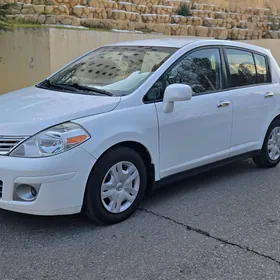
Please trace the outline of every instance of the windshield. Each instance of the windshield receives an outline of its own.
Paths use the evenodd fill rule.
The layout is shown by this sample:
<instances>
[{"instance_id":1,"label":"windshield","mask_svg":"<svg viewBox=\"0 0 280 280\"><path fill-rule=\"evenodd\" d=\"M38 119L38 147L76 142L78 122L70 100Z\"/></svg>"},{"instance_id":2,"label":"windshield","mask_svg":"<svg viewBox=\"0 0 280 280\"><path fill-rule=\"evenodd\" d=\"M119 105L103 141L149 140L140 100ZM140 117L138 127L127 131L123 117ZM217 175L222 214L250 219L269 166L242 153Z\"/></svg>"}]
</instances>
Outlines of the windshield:
<instances>
[{"instance_id":1,"label":"windshield","mask_svg":"<svg viewBox=\"0 0 280 280\"><path fill-rule=\"evenodd\" d=\"M48 80L49 84L53 86L60 86L60 89L73 87L76 93L84 93L85 91L100 94L105 93L108 95L115 95L119 96L131 94L136 89L168 58L178 49L174 48L139 46L108 46L97 49L76 61L57 73Z\"/></svg>"}]
</instances>

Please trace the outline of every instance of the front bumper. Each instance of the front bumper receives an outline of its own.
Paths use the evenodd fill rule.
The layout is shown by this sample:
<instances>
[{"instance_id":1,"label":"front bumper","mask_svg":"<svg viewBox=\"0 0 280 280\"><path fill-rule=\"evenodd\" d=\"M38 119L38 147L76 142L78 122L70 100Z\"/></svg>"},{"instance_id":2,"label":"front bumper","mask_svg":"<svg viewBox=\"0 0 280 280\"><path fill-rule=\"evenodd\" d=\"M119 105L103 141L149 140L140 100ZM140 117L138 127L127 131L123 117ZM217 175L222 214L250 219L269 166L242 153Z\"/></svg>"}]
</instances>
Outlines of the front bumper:
<instances>
[{"instance_id":1,"label":"front bumper","mask_svg":"<svg viewBox=\"0 0 280 280\"><path fill-rule=\"evenodd\" d=\"M89 154L80 147L77 147L64 153L54 156L46 158L17 158L5 156L0 157L0 179L3 183L2 190L2 198L0 198L0 208L12 211L37 215L60 215L80 213L83 202L83 198L86 185L90 172L96 160ZM20 201L14 198L14 187L19 184L36 185L40 186L36 199L32 201Z\"/></svg>"}]
</instances>

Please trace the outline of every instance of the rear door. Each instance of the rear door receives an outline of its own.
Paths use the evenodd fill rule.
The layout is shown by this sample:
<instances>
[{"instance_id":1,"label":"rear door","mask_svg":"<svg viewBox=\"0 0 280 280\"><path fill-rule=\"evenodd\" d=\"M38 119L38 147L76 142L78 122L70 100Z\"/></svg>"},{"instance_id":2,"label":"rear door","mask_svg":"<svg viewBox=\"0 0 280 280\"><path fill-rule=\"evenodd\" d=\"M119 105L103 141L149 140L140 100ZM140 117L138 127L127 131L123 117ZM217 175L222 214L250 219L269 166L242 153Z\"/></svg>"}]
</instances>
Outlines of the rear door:
<instances>
[{"instance_id":1,"label":"rear door","mask_svg":"<svg viewBox=\"0 0 280 280\"><path fill-rule=\"evenodd\" d=\"M274 92L276 89L276 85L271 84L271 78L268 59L265 55L245 49L226 47L225 52L228 76L228 83L231 90L231 97L233 108L233 118L230 156L233 156L251 151L260 149L264 137L263 132L263 128L270 116L270 112L276 108Z\"/></svg>"}]
</instances>

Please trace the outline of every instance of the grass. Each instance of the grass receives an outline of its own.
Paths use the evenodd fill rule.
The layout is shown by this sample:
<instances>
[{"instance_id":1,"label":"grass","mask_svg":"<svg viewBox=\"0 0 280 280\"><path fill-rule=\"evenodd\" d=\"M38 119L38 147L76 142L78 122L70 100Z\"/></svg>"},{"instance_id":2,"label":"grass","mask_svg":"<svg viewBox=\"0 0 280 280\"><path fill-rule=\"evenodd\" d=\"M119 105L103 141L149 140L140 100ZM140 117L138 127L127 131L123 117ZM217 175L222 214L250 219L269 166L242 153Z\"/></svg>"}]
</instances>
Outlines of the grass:
<instances>
[{"instance_id":1,"label":"grass","mask_svg":"<svg viewBox=\"0 0 280 280\"><path fill-rule=\"evenodd\" d=\"M12 28L34 28L41 27L41 25L40 24L24 23L14 22L10 22L9 26Z\"/></svg>"},{"instance_id":2,"label":"grass","mask_svg":"<svg viewBox=\"0 0 280 280\"><path fill-rule=\"evenodd\" d=\"M67 27L56 25L49 26L47 25L43 25L35 23L27 23L15 21L10 21L5 23L8 29L12 31L13 29L20 28L52 28L59 29L76 30L80 28L71 27ZM107 28L96 27L92 27L90 28L81 29L79 30L90 31L106 31L110 32L111 30Z\"/></svg>"},{"instance_id":3,"label":"grass","mask_svg":"<svg viewBox=\"0 0 280 280\"><path fill-rule=\"evenodd\" d=\"M73 30L93 31L111 32L113 31L109 28L104 27L101 25L94 27L83 26L87 28L78 28L74 26L72 27L68 27L57 25L51 25L51 26L43 24L42 25L37 23L27 23L23 21L13 20L9 19L11 20L5 22L5 24L8 30L11 31L14 29L19 28L49 28ZM147 29L140 29L136 31L141 31L142 33L147 34L152 33L152 31Z\"/></svg>"}]
</instances>

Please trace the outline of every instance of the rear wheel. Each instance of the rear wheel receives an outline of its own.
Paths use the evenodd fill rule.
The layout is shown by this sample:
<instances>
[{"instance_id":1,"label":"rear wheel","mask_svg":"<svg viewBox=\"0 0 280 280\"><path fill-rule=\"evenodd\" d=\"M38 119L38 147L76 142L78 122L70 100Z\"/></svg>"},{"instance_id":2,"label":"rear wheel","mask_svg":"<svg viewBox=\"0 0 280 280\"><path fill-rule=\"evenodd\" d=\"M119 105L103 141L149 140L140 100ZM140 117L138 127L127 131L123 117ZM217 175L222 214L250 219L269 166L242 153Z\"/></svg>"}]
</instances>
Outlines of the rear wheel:
<instances>
[{"instance_id":1,"label":"rear wheel","mask_svg":"<svg viewBox=\"0 0 280 280\"><path fill-rule=\"evenodd\" d=\"M143 160L139 154L130 148L120 147L110 151L100 158L100 159L96 164L91 173L87 184L84 201L84 211L90 219L105 224L113 224L124 220L130 216L138 207L144 196L147 185L147 171Z\"/></svg>"},{"instance_id":2,"label":"rear wheel","mask_svg":"<svg viewBox=\"0 0 280 280\"><path fill-rule=\"evenodd\" d=\"M271 123L271 124L268 129L263 145L262 149L259 155L254 157L253 156L253 160L258 167L265 168L270 168L274 167L278 165L280 161L280 120L276 120Z\"/></svg>"}]
</instances>

